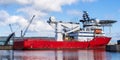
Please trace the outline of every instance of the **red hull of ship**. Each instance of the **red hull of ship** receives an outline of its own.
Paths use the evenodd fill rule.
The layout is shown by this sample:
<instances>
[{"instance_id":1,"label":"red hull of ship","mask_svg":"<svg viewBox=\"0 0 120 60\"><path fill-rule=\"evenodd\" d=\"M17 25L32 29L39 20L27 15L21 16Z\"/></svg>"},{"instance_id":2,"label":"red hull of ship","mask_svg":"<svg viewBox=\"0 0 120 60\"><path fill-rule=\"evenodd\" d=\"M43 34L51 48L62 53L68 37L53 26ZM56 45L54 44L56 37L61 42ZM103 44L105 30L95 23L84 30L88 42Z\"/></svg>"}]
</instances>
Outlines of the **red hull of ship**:
<instances>
[{"instance_id":1,"label":"red hull of ship","mask_svg":"<svg viewBox=\"0 0 120 60\"><path fill-rule=\"evenodd\" d=\"M14 43L14 49L81 49L96 48L104 48L104 46L108 44L111 38L109 37L95 37L93 40L89 41L83 41L85 42L81 41L83 42L79 41L57 41L48 39L36 38L28 38L21 41L22 40L17 41L19 40L15 40Z\"/></svg>"}]
</instances>

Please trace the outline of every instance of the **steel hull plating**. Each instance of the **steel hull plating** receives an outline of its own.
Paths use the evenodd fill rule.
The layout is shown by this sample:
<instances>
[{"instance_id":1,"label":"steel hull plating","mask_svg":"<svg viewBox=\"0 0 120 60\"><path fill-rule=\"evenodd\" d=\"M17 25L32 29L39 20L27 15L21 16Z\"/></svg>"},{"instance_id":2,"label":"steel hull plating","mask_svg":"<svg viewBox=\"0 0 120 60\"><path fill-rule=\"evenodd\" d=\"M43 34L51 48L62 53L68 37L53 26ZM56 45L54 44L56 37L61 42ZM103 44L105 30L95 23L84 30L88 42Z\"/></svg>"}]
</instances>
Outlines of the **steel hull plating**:
<instances>
[{"instance_id":1,"label":"steel hull plating","mask_svg":"<svg viewBox=\"0 0 120 60\"><path fill-rule=\"evenodd\" d=\"M14 42L14 49L89 49L93 48L91 49L96 48L104 48L104 46L108 44L111 38L109 37L95 37L93 40L89 41L58 41L46 39L36 38L30 38L17 41L19 40L15 40Z\"/></svg>"}]
</instances>

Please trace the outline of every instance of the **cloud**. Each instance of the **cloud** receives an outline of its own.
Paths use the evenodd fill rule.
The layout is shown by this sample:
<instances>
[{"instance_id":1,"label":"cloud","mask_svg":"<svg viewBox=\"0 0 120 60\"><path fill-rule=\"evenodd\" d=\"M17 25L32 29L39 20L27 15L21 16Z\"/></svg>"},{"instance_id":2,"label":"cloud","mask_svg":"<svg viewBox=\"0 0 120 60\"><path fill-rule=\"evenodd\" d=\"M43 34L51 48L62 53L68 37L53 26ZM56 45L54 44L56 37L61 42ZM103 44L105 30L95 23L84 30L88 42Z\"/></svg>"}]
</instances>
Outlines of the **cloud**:
<instances>
[{"instance_id":1,"label":"cloud","mask_svg":"<svg viewBox=\"0 0 120 60\"><path fill-rule=\"evenodd\" d=\"M4 26L10 24L19 24L21 26L27 26L24 24L28 24L27 20L21 16L12 15L11 17L8 13L9 12L7 12L4 10L0 10L0 23L4 23L0 25L0 26Z\"/></svg>"},{"instance_id":2,"label":"cloud","mask_svg":"<svg viewBox=\"0 0 120 60\"><path fill-rule=\"evenodd\" d=\"M98 0L96 0L81 0L81 2L94 2Z\"/></svg>"},{"instance_id":3,"label":"cloud","mask_svg":"<svg viewBox=\"0 0 120 60\"><path fill-rule=\"evenodd\" d=\"M21 7L17 8L15 12L17 13L17 15L13 15L9 14L10 13L4 10L0 10L1 17L0 18L0 26L4 26L10 24L17 24L19 25L21 29L18 30L20 30L24 28L26 26L27 26L31 17L31 15L36 15L35 19L34 20L30 26L29 31L33 32L37 32L42 35L43 33L43 35L46 34L45 32L49 32L49 33L50 34L54 34L52 33L51 33L48 31L55 31L50 27L52 26L49 26L46 22L47 19L40 19L40 17L44 17L48 16L50 12L62 12L62 6L69 5L70 5L77 2L79 0L0 0L0 5L4 6L4 5L6 6L7 4L8 8L10 4L15 4ZM29 18L26 18L27 15Z\"/></svg>"},{"instance_id":4,"label":"cloud","mask_svg":"<svg viewBox=\"0 0 120 60\"><path fill-rule=\"evenodd\" d=\"M15 3L17 4L24 5L29 4L33 1L31 0L0 0L0 4L6 5Z\"/></svg>"},{"instance_id":5,"label":"cloud","mask_svg":"<svg viewBox=\"0 0 120 60\"><path fill-rule=\"evenodd\" d=\"M13 3L13 1L9 0L0 0L0 4L7 5L5 4ZM14 1L15 1L16 0L14 0Z\"/></svg>"},{"instance_id":6,"label":"cloud","mask_svg":"<svg viewBox=\"0 0 120 60\"><path fill-rule=\"evenodd\" d=\"M24 6L28 6L26 5L31 6L33 6L31 7L37 8L41 10L50 11L62 11L62 8L61 7L65 5L70 5L78 1L79 0L0 0L0 3L4 5L5 4L14 4L12 3L17 4Z\"/></svg>"},{"instance_id":7,"label":"cloud","mask_svg":"<svg viewBox=\"0 0 120 60\"><path fill-rule=\"evenodd\" d=\"M19 13L25 13L25 14L30 16L33 15L40 16L38 17L43 17L49 15L47 13L42 11L38 9L36 9L32 7L24 7L26 8L21 8L16 11Z\"/></svg>"},{"instance_id":8,"label":"cloud","mask_svg":"<svg viewBox=\"0 0 120 60\"><path fill-rule=\"evenodd\" d=\"M19 27L19 34L21 30L25 30L25 29L28 25L29 24L29 20L28 20L21 16L14 15L10 16L10 14L7 14L9 13L3 10L0 10L1 17L0 18L0 26L5 26L9 24L15 24L19 25L20 29ZM42 34L45 36L44 32L45 34L47 30L47 32L54 31L51 27L52 26L50 26L45 22L42 20L34 19L28 30L28 31L33 32L39 32L37 33L41 34L42 37ZM53 32L52 32L48 34L53 34ZM14 29L16 30L18 26L15 28ZM3 16L2 17L2 15L3 15ZM18 34L18 31L17 32Z\"/></svg>"},{"instance_id":9,"label":"cloud","mask_svg":"<svg viewBox=\"0 0 120 60\"><path fill-rule=\"evenodd\" d=\"M41 7L42 7L43 10L56 11L61 11L63 9L61 7L65 5L70 5L78 1L76 0L39 0L42 2L38 2L38 0L35 0L33 6L38 7L36 8Z\"/></svg>"},{"instance_id":10,"label":"cloud","mask_svg":"<svg viewBox=\"0 0 120 60\"><path fill-rule=\"evenodd\" d=\"M68 9L67 14L78 16L82 16L83 12L82 11L74 10L69 10Z\"/></svg>"},{"instance_id":11,"label":"cloud","mask_svg":"<svg viewBox=\"0 0 120 60\"><path fill-rule=\"evenodd\" d=\"M1 24L0 25L4 25L1 23L8 18L6 17L9 17L9 15L6 11L2 10L0 10L0 22Z\"/></svg>"}]
</instances>

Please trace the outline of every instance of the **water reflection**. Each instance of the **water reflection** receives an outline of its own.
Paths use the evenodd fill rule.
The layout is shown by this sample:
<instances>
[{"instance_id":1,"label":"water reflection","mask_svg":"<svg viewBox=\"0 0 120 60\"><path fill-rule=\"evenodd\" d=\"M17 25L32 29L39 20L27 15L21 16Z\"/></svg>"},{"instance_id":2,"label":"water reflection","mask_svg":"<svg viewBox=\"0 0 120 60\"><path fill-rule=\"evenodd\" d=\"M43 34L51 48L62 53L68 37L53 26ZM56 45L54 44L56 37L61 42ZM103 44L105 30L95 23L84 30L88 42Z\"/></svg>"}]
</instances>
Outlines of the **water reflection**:
<instances>
[{"instance_id":1,"label":"water reflection","mask_svg":"<svg viewBox=\"0 0 120 60\"><path fill-rule=\"evenodd\" d=\"M30 50L26 50L22 51L18 50L13 51L9 50L0 50L0 60L111 60L110 57L111 57L110 53L108 53L104 50L33 50L35 51ZM14 57L13 55L14 53Z\"/></svg>"},{"instance_id":2,"label":"water reflection","mask_svg":"<svg viewBox=\"0 0 120 60\"><path fill-rule=\"evenodd\" d=\"M15 58L13 59L18 60L106 60L105 55L105 51L103 50L42 50L40 51L15 51Z\"/></svg>"},{"instance_id":3,"label":"water reflection","mask_svg":"<svg viewBox=\"0 0 120 60\"><path fill-rule=\"evenodd\" d=\"M0 60L13 60L13 51L11 50L0 50Z\"/></svg>"}]
</instances>

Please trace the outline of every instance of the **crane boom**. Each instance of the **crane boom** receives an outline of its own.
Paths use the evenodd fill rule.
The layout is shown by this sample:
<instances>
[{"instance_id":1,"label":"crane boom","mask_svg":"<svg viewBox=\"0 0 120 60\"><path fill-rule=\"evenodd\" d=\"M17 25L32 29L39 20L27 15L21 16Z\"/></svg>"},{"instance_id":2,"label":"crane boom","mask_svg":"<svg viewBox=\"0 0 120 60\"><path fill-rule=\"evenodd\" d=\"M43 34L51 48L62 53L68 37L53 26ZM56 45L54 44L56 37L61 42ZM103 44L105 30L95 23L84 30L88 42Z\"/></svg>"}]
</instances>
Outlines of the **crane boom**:
<instances>
[{"instance_id":1,"label":"crane boom","mask_svg":"<svg viewBox=\"0 0 120 60\"><path fill-rule=\"evenodd\" d=\"M24 37L29 27L33 20L35 16L34 14L33 16L25 30L22 36L23 37Z\"/></svg>"}]
</instances>

